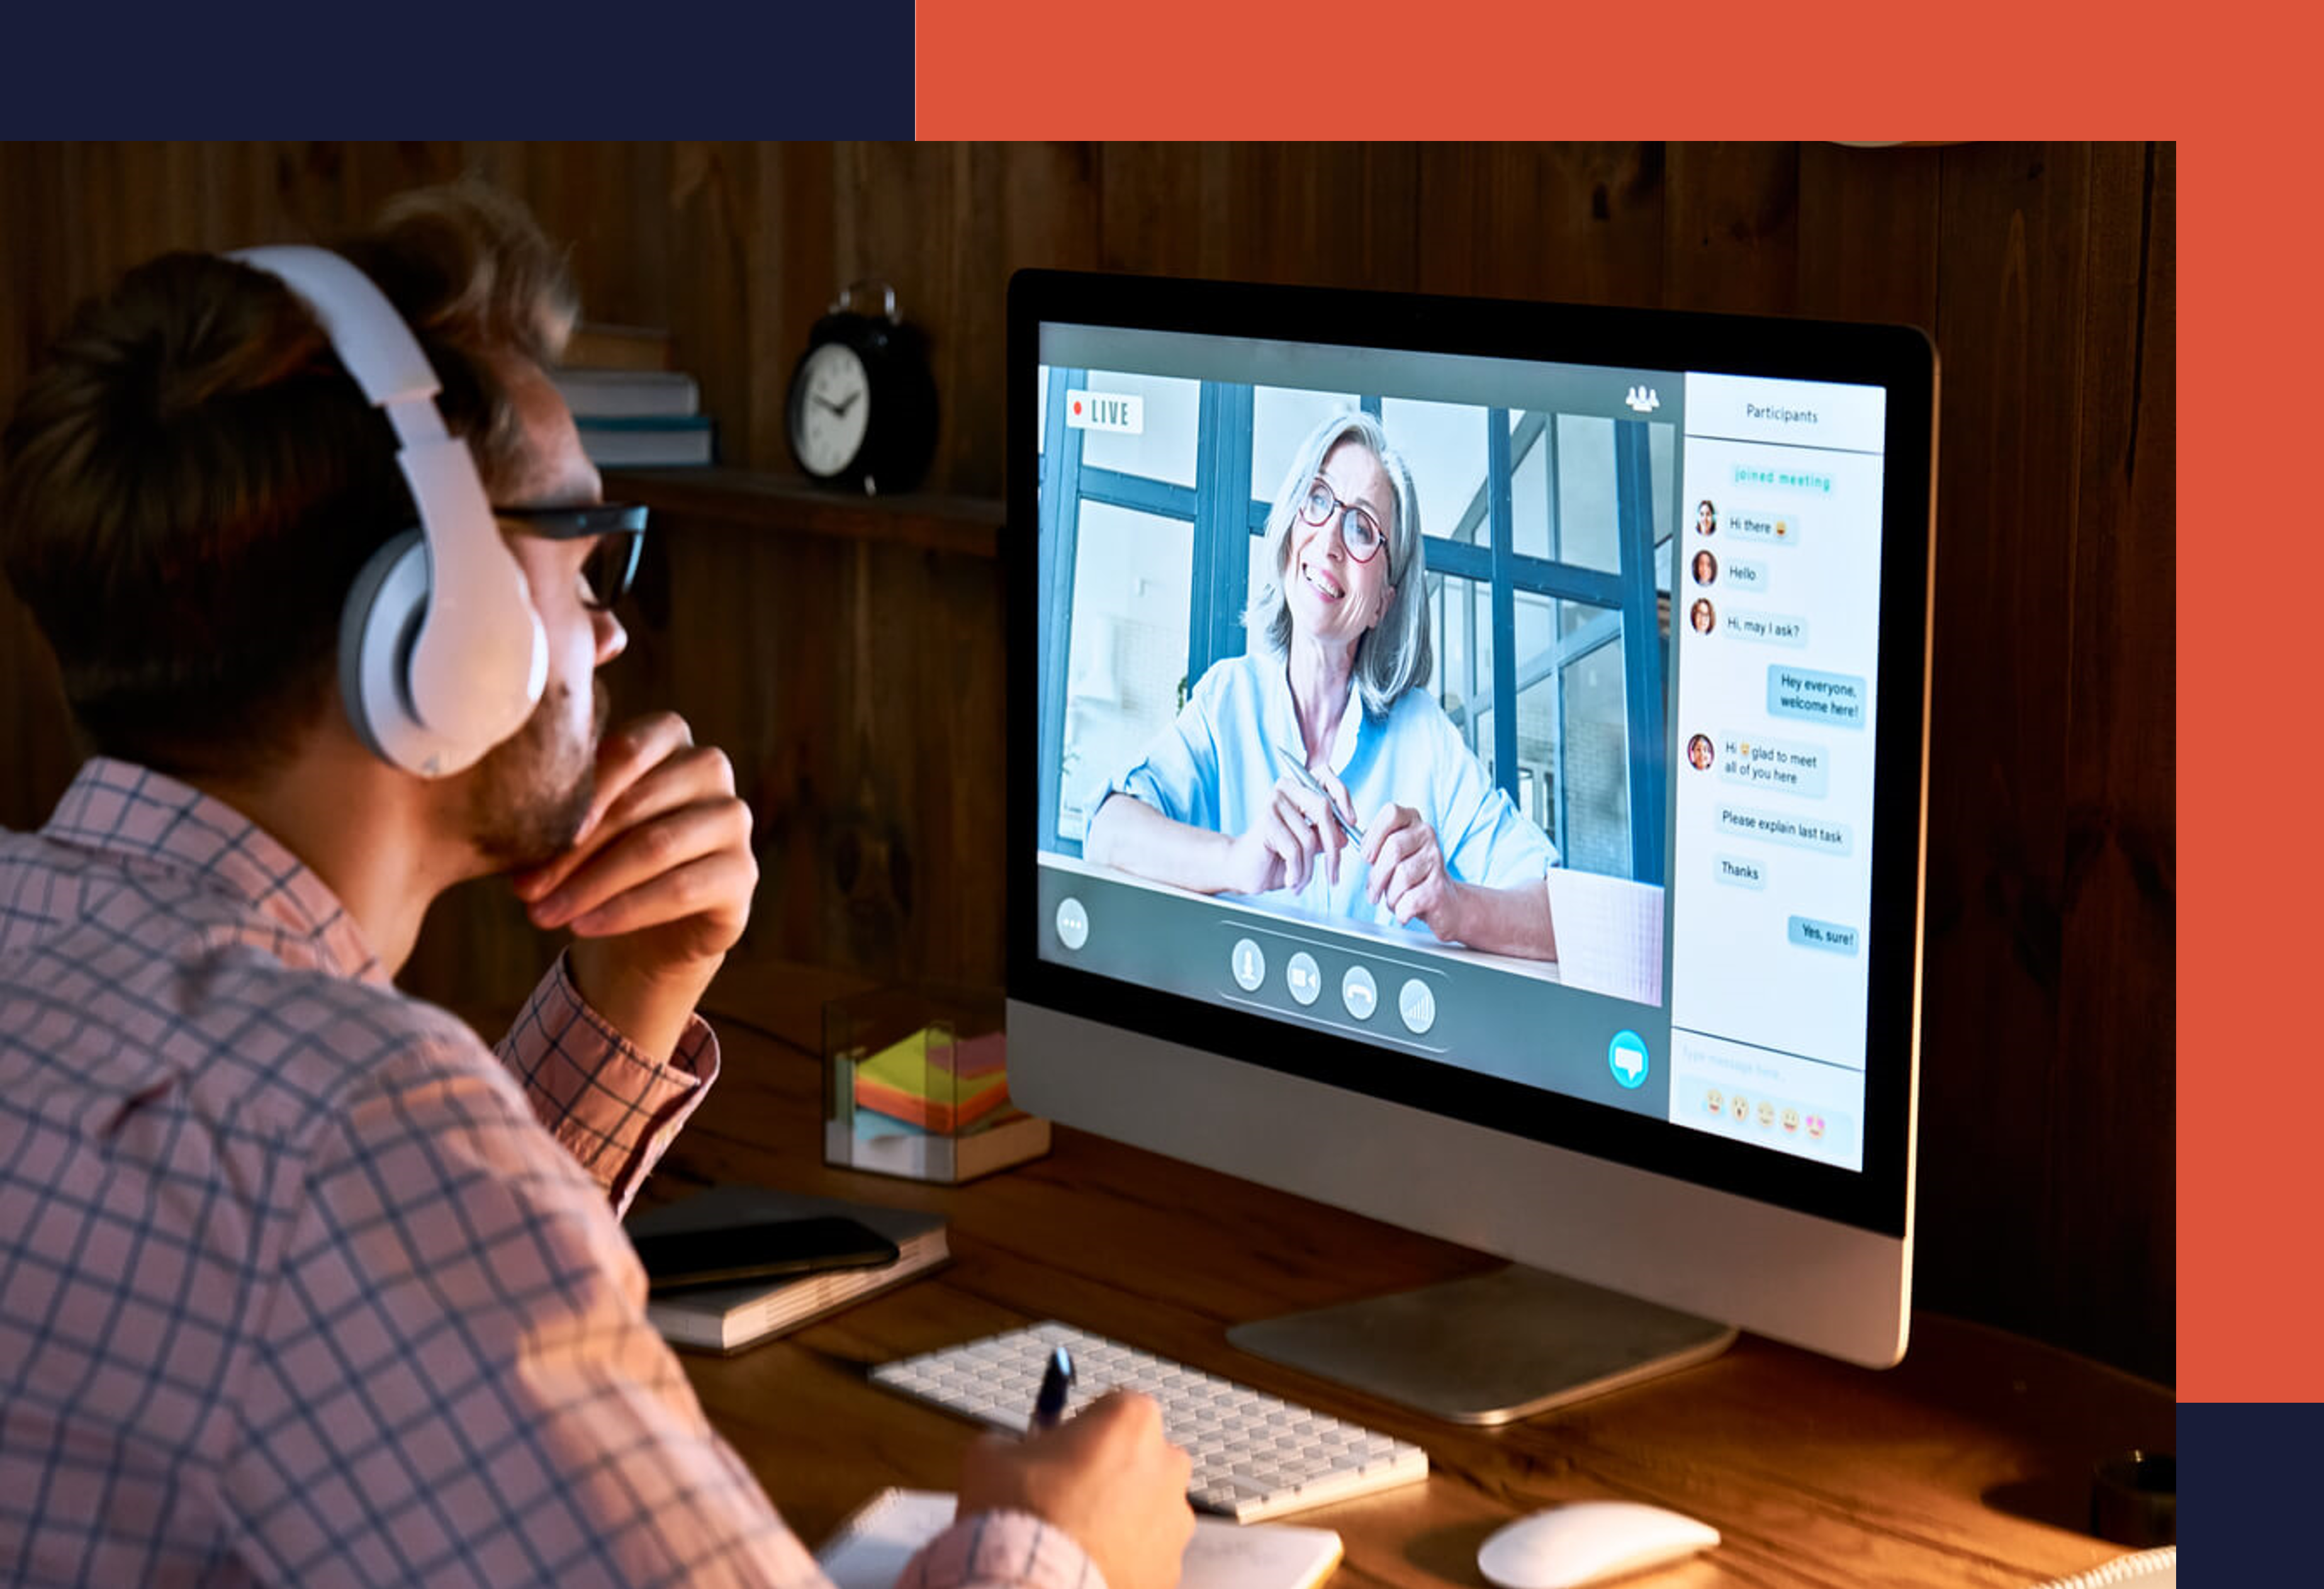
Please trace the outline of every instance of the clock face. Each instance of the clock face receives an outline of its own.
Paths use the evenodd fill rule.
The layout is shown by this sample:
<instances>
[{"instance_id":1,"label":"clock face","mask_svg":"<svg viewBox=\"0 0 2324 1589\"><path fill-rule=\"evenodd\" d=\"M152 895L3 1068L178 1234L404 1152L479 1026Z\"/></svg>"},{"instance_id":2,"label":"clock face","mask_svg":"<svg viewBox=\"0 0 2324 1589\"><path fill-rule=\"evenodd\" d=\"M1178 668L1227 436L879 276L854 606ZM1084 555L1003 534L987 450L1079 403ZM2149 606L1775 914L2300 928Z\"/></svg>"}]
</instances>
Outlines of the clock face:
<instances>
[{"instance_id":1,"label":"clock face","mask_svg":"<svg viewBox=\"0 0 2324 1589\"><path fill-rule=\"evenodd\" d=\"M841 343L825 343L811 350L802 365L793 393L790 419L793 444L802 466L819 477L838 475L854 460L863 446L869 420L870 395L868 376L862 360L852 347Z\"/></svg>"}]
</instances>

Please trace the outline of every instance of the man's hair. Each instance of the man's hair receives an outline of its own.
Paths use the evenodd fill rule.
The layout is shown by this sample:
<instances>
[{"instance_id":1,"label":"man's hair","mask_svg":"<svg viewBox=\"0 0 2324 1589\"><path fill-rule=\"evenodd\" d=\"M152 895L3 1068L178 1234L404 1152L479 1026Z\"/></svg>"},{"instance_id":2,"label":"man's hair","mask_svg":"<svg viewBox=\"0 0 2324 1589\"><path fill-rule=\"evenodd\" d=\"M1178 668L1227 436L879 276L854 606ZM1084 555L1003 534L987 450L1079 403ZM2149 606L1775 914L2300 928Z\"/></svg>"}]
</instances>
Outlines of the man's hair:
<instances>
[{"instance_id":1,"label":"man's hair","mask_svg":"<svg viewBox=\"0 0 2324 1589\"><path fill-rule=\"evenodd\" d=\"M0 565L56 651L69 706L96 750L173 772L249 774L276 762L334 698L338 620L348 588L370 555L418 516L396 463L392 429L345 372L318 319L276 277L220 256L178 252L132 270L110 292L84 303L27 385L0 439ZM509 486L523 466L522 430L503 376L513 360L546 365L560 351L576 309L566 262L519 203L477 182L466 181L402 196L365 232L337 245L384 291L413 329L444 387L438 400L448 429L469 440L489 494Z\"/></svg>"}]
</instances>

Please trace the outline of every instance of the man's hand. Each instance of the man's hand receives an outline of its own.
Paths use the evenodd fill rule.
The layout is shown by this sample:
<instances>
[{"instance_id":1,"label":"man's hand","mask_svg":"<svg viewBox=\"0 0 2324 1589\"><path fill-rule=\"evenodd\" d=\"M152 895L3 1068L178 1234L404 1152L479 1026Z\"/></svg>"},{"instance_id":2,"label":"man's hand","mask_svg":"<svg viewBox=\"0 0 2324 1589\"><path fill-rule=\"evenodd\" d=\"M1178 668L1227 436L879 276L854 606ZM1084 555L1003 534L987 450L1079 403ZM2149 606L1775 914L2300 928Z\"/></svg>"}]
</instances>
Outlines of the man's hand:
<instances>
[{"instance_id":1,"label":"man's hand","mask_svg":"<svg viewBox=\"0 0 2324 1589\"><path fill-rule=\"evenodd\" d=\"M750 849L751 811L735 794L732 765L722 751L694 745L686 722L664 712L630 723L607 734L600 744L595 796L576 843L566 854L512 880L536 926L572 928L571 972L585 1000L649 1054L666 1058L673 1052L696 1002L743 929L759 869Z\"/></svg>"},{"instance_id":2,"label":"man's hand","mask_svg":"<svg viewBox=\"0 0 2324 1589\"><path fill-rule=\"evenodd\" d=\"M1114 1392L1098 1400L1056 1429L1020 1442L987 1435L972 1445L964 1462L958 1514L1001 1509L1031 1512L1072 1535L1094 1562L1110 1589L1173 1589L1194 1521L1185 1493L1192 1466L1187 1453L1165 1440L1158 1409L1151 1398L1133 1392Z\"/></svg>"}]
</instances>

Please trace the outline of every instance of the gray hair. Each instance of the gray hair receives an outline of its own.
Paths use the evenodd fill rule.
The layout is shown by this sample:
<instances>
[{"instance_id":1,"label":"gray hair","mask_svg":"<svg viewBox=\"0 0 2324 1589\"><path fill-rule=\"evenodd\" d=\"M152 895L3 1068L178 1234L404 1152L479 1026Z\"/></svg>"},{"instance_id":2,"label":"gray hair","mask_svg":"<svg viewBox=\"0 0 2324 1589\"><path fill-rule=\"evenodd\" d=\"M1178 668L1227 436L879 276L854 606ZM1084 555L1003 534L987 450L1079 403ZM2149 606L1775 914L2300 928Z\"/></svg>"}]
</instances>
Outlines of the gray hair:
<instances>
[{"instance_id":1,"label":"gray hair","mask_svg":"<svg viewBox=\"0 0 2324 1589\"><path fill-rule=\"evenodd\" d=\"M1331 450L1343 439L1356 439L1374 456L1390 483L1396 504L1387 548L1394 595L1379 623L1359 640L1353 672L1367 712L1384 716L1406 688L1427 684L1433 670L1424 548L1416 492L1407 463L1388 445L1380 420L1361 411L1345 411L1330 416L1303 440L1283 478L1265 525L1267 577L1253 593L1244 618L1252 645L1278 656L1287 653L1293 625L1283 586L1291 529L1301 500Z\"/></svg>"}]
</instances>

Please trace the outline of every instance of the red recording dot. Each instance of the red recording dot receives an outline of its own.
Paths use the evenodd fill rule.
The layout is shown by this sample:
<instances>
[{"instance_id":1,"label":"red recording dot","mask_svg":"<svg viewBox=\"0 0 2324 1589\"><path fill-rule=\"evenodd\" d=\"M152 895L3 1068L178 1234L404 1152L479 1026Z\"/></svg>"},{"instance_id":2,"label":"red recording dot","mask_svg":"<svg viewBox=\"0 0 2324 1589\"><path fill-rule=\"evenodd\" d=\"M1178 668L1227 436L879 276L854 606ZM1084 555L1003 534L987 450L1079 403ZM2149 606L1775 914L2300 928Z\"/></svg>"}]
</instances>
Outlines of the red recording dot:
<instances>
[{"instance_id":1,"label":"red recording dot","mask_svg":"<svg viewBox=\"0 0 2324 1589\"><path fill-rule=\"evenodd\" d=\"M1073 404L1073 412L1077 416L1082 411L1082 404L1077 399Z\"/></svg>"}]
</instances>

